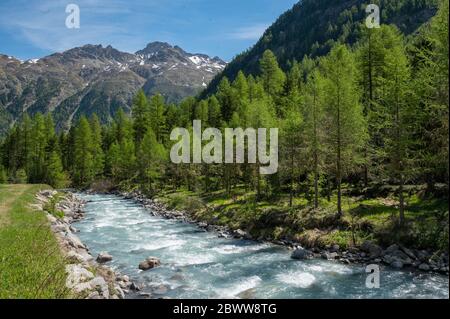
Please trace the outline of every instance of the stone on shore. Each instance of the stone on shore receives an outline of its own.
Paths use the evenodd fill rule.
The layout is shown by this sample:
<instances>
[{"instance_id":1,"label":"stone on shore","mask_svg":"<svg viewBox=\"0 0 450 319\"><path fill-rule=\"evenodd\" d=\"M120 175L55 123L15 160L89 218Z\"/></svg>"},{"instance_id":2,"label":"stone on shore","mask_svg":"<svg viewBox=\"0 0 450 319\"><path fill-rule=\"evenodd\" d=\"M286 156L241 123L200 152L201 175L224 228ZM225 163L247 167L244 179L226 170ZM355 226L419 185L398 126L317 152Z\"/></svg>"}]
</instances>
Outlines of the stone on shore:
<instances>
[{"instance_id":1,"label":"stone on shore","mask_svg":"<svg viewBox=\"0 0 450 319\"><path fill-rule=\"evenodd\" d=\"M368 254L370 258L377 258L381 256L383 252L382 248L379 246L370 241L365 241L360 247L362 251Z\"/></svg>"},{"instance_id":2,"label":"stone on shore","mask_svg":"<svg viewBox=\"0 0 450 319\"><path fill-rule=\"evenodd\" d=\"M420 264L418 268L423 271L428 271L430 270L430 266L428 264L424 263L423 263L421 264Z\"/></svg>"},{"instance_id":3,"label":"stone on shore","mask_svg":"<svg viewBox=\"0 0 450 319\"><path fill-rule=\"evenodd\" d=\"M102 252L97 256L96 261L99 263L105 263L110 261L114 258L111 255L106 252Z\"/></svg>"},{"instance_id":4,"label":"stone on shore","mask_svg":"<svg viewBox=\"0 0 450 319\"><path fill-rule=\"evenodd\" d=\"M140 263L139 264L138 268L145 271L159 266L161 264L159 259L155 257L148 257L148 258Z\"/></svg>"}]
</instances>

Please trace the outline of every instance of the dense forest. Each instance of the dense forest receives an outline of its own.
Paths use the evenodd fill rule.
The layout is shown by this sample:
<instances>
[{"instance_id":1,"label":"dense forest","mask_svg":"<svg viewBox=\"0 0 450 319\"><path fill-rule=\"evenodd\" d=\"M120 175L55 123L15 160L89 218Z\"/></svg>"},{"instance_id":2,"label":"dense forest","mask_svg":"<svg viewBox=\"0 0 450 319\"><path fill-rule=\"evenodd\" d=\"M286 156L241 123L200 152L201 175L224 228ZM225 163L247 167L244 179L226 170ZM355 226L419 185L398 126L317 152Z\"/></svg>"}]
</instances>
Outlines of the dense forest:
<instances>
[{"instance_id":1,"label":"dense forest","mask_svg":"<svg viewBox=\"0 0 450 319\"><path fill-rule=\"evenodd\" d=\"M309 55L313 57L319 57L325 55L338 43L352 45L361 37L359 25L365 21L367 15L365 11L367 2L363 0L302 0L278 18L264 33L260 40L253 46L235 57L222 72L217 75L200 96L204 97L216 91L222 77L235 78L240 70L247 74L258 74L259 69L258 62L266 50L271 50L277 58L283 71L289 70L292 59L302 60L304 55ZM429 20L436 12L438 0L374 0L369 3L379 5L382 23L396 25L405 36L413 34L421 25Z\"/></svg>"},{"instance_id":2,"label":"dense forest","mask_svg":"<svg viewBox=\"0 0 450 319\"><path fill-rule=\"evenodd\" d=\"M135 96L131 117L119 110L112 125L101 125L95 114L90 118L83 117L67 132L56 132L51 115L24 116L21 122L14 126L0 144L0 183L46 183L59 188L68 186L87 188L96 181L106 180L124 189L136 186L152 196L165 189L184 189L204 193L222 190L231 198L238 187L254 193L255 202L288 195L290 207L297 197L306 198L310 207L318 208L323 200L336 196L335 208L337 220L342 216L345 197L356 194L366 195L387 185L394 186L398 202L397 221L400 226L404 223L405 198L411 185L424 185L425 196L443 196L449 184L448 85L448 1L443 1L437 14L414 35L407 40L397 27L389 25L371 29L359 25L359 37L352 47L337 41L326 56L312 58L306 55L301 61L291 60L288 71L284 73L272 51L266 50L259 62L259 74L255 76L239 72L234 79L222 78L215 94L204 99L188 98L177 104L166 104L161 94L148 97L141 91ZM173 143L168 136L174 127L191 127L194 119L201 119L204 127L255 127L279 127L280 163L278 173L271 175L259 175L258 164L172 164L167 156Z\"/></svg>"}]
</instances>

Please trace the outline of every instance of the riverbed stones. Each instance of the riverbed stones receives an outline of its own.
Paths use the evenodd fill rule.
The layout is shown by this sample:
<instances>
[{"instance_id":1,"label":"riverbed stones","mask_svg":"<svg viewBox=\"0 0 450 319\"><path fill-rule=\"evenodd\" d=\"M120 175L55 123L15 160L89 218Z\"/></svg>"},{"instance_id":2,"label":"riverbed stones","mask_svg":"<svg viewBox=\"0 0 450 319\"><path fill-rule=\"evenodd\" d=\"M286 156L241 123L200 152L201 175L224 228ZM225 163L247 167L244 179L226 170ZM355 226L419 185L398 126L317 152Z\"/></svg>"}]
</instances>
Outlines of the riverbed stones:
<instances>
[{"instance_id":1,"label":"riverbed stones","mask_svg":"<svg viewBox=\"0 0 450 319\"><path fill-rule=\"evenodd\" d=\"M428 271L430 270L430 266L428 265L429 264L423 263L419 265L418 269L424 271Z\"/></svg>"},{"instance_id":2,"label":"riverbed stones","mask_svg":"<svg viewBox=\"0 0 450 319\"><path fill-rule=\"evenodd\" d=\"M50 224L50 228L55 235L67 264L65 269L67 274L66 283L66 287L72 291L77 298L96 299L119 299L124 297L124 293L120 286L115 284L115 273L109 268L98 264L90 253L88 249L75 234L76 230L71 225L71 223L84 217L82 209L84 202L71 193L65 193L59 196L55 205L55 210L64 212L64 218L58 218L47 211L47 218ZM36 197L39 202L36 206L43 210L46 205L58 192L52 190L39 192Z\"/></svg>"},{"instance_id":3,"label":"riverbed stones","mask_svg":"<svg viewBox=\"0 0 450 319\"><path fill-rule=\"evenodd\" d=\"M403 268L404 265L402 261L398 260L395 260L391 262L390 265L394 268L399 269Z\"/></svg>"},{"instance_id":4,"label":"riverbed stones","mask_svg":"<svg viewBox=\"0 0 450 319\"><path fill-rule=\"evenodd\" d=\"M155 257L149 257L140 263L139 264L138 268L144 271L160 266L161 264L159 259Z\"/></svg>"},{"instance_id":5,"label":"riverbed stones","mask_svg":"<svg viewBox=\"0 0 450 319\"><path fill-rule=\"evenodd\" d=\"M383 252L382 248L379 246L370 241L365 241L361 246L361 250L368 254L370 258L377 258L381 256Z\"/></svg>"},{"instance_id":6,"label":"riverbed stones","mask_svg":"<svg viewBox=\"0 0 450 319\"><path fill-rule=\"evenodd\" d=\"M113 257L108 253L106 252L102 252L100 253L99 253L96 259L97 262L100 263L105 263L111 261L112 261Z\"/></svg>"},{"instance_id":7,"label":"riverbed stones","mask_svg":"<svg viewBox=\"0 0 450 319\"><path fill-rule=\"evenodd\" d=\"M333 253L339 252L340 248L340 246L336 244L335 244L331 246L329 250L332 254Z\"/></svg>"},{"instance_id":8,"label":"riverbed stones","mask_svg":"<svg viewBox=\"0 0 450 319\"><path fill-rule=\"evenodd\" d=\"M332 260L339 259L340 256L339 255L337 252L322 252L321 256L323 259Z\"/></svg>"},{"instance_id":9,"label":"riverbed stones","mask_svg":"<svg viewBox=\"0 0 450 319\"><path fill-rule=\"evenodd\" d=\"M291 257L292 259L301 260L309 259L313 256L312 252L301 247L298 247L292 252Z\"/></svg>"},{"instance_id":10,"label":"riverbed stones","mask_svg":"<svg viewBox=\"0 0 450 319\"><path fill-rule=\"evenodd\" d=\"M94 274L86 269L80 265L76 264L71 264L66 266L67 277L66 284L69 288L74 286L80 283L85 282L89 280L94 278Z\"/></svg>"},{"instance_id":11,"label":"riverbed stones","mask_svg":"<svg viewBox=\"0 0 450 319\"><path fill-rule=\"evenodd\" d=\"M251 239L251 236L246 232L240 229L236 229L238 230L233 231L233 236L234 238L243 239Z\"/></svg>"}]
</instances>

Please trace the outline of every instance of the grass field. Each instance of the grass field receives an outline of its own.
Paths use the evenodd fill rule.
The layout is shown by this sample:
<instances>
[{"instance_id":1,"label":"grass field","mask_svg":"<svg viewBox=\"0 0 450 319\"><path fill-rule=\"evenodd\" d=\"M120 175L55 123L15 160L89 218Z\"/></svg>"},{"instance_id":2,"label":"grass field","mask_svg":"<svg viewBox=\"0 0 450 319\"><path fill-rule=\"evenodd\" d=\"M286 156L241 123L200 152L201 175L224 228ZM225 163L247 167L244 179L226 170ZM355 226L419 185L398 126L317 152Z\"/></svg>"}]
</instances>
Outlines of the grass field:
<instances>
[{"instance_id":1,"label":"grass field","mask_svg":"<svg viewBox=\"0 0 450 319\"><path fill-rule=\"evenodd\" d=\"M50 229L44 212L31 207L35 200L35 195L38 190L51 188L45 185L0 185L0 298L6 299L15 298L25 299L32 298L63 298L68 297L68 291L65 286L66 277L64 260L60 252L58 244Z\"/></svg>"}]
</instances>

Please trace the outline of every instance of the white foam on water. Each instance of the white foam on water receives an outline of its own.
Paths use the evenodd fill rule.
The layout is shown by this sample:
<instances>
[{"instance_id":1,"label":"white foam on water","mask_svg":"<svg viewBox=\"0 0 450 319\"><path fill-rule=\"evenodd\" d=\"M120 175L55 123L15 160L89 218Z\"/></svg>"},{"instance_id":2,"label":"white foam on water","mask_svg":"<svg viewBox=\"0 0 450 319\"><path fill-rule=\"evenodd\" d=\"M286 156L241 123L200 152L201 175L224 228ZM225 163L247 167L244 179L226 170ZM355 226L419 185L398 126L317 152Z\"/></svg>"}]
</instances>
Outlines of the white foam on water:
<instances>
[{"instance_id":1,"label":"white foam on water","mask_svg":"<svg viewBox=\"0 0 450 319\"><path fill-rule=\"evenodd\" d=\"M176 259L172 261L178 266L198 265L210 263L214 262L215 260L214 256L207 254L188 254L184 255L181 255L176 257Z\"/></svg>"},{"instance_id":2,"label":"white foam on water","mask_svg":"<svg viewBox=\"0 0 450 319\"><path fill-rule=\"evenodd\" d=\"M290 272L283 273L276 275L276 279L282 283L301 288L307 288L309 287L316 282L316 280L315 276L307 272L299 271L288 271Z\"/></svg>"},{"instance_id":3,"label":"white foam on water","mask_svg":"<svg viewBox=\"0 0 450 319\"><path fill-rule=\"evenodd\" d=\"M182 246L187 242L184 240L178 239L175 239L171 240L157 240L150 242L141 243L135 246L132 250L156 250L164 248L174 247L178 247Z\"/></svg>"},{"instance_id":4,"label":"white foam on water","mask_svg":"<svg viewBox=\"0 0 450 319\"><path fill-rule=\"evenodd\" d=\"M241 246L235 245L229 244L231 245L222 245L214 247L211 249L221 254L233 254L245 252L253 252L267 248L269 245L267 244L257 245Z\"/></svg>"},{"instance_id":5,"label":"white foam on water","mask_svg":"<svg viewBox=\"0 0 450 319\"><path fill-rule=\"evenodd\" d=\"M324 263L307 266L307 268L309 271L322 273L335 274L343 275L347 274L351 274L354 272L350 267L340 264L338 264L334 262L326 262Z\"/></svg>"},{"instance_id":6,"label":"white foam on water","mask_svg":"<svg viewBox=\"0 0 450 319\"><path fill-rule=\"evenodd\" d=\"M217 290L217 294L222 297L229 298L237 298L237 296L241 293L250 289L255 288L261 284L262 280L259 276L255 275L254 276L248 277L240 278L240 280L234 283L229 286Z\"/></svg>"}]
</instances>

